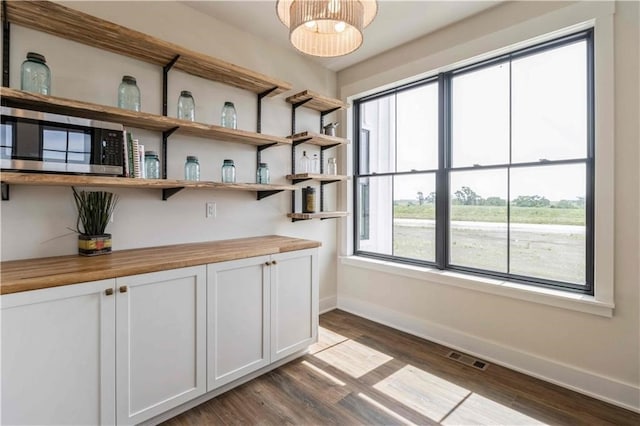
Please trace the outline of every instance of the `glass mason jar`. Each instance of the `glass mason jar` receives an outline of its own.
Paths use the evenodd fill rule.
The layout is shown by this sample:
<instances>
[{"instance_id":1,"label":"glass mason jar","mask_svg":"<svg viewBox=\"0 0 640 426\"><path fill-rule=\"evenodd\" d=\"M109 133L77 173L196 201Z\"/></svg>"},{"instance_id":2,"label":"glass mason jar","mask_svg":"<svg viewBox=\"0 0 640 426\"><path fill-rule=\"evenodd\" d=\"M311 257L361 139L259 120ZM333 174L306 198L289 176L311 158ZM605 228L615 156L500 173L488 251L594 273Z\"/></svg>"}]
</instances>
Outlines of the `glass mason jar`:
<instances>
[{"instance_id":1,"label":"glass mason jar","mask_svg":"<svg viewBox=\"0 0 640 426\"><path fill-rule=\"evenodd\" d=\"M299 161L298 166L298 173L310 173L311 171L311 161L307 155L306 156L306 151L303 151L303 155Z\"/></svg>"},{"instance_id":2,"label":"glass mason jar","mask_svg":"<svg viewBox=\"0 0 640 426\"><path fill-rule=\"evenodd\" d=\"M259 184L269 184L270 182L270 178L269 171L267 163L259 163L259 166L257 170L257 177L256 182Z\"/></svg>"},{"instance_id":3,"label":"glass mason jar","mask_svg":"<svg viewBox=\"0 0 640 426\"><path fill-rule=\"evenodd\" d=\"M327 174L330 175L337 175L337 166L336 159L332 157L328 159L327 170Z\"/></svg>"},{"instance_id":4,"label":"glass mason jar","mask_svg":"<svg viewBox=\"0 0 640 426\"><path fill-rule=\"evenodd\" d=\"M21 64L21 90L34 93L38 93L46 95L50 95L51 76L49 67L46 64L46 60L43 55L33 52L27 52L27 59Z\"/></svg>"},{"instance_id":5,"label":"glass mason jar","mask_svg":"<svg viewBox=\"0 0 640 426\"><path fill-rule=\"evenodd\" d=\"M182 91L179 98L178 103L177 118L180 119L192 121L195 121L195 104L194 100L190 91Z\"/></svg>"},{"instance_id":6,"label":"glass mason jar","mask_svg":"<svg viewBox=\"0 0 640 426\"><path fill-rule=\"evenodd\" d=\"M139 112L141 108L140 91L136 83L136 79L134 77L124 75L118 89L118 108L133 110Z\"/></svg>"},{"instance_id":7,"label":"glass mason jar","mask_svg":"<svg viewBox=\"0 0 640 426\"><path fill-rule=\"evenodd\" d=\"M221 126L227 128L233 129L237 129L237 116L235 108L233 102L225 102L221 115Z\"/></svg>"},{"instance_id":8,"label":"glass mason jar","mask_svg":"<svg viewBox=\"0 0 640 426\"><path fill-rule=\"evenodd\" d=\"M225 159L223 163L222 170L221 169L222 175L222 183L235 183L236 179L234 161L230 159Z\"/></svg>"},{"instance_id":9,"label":"glass mason jar","mask_svg":"<svg viewBox=\"0 0 640 426\"><path fill-rule=\"evenodd\" d=\"M160 165L158 156L157 152L153 151L146 151L145 154L145 178L150 179L160 179Z\"/></svg>"},{"instance_id":10,"label":"glass mason jar","mask_svg":"<svg viewBox=\"0 0 640 426\"><path fill-rule=\"evenodd\" d=\"M185 166L185 180L194 181L200 181L200 168L197 156L187 156Z\"/></svg>"}]
</instances>

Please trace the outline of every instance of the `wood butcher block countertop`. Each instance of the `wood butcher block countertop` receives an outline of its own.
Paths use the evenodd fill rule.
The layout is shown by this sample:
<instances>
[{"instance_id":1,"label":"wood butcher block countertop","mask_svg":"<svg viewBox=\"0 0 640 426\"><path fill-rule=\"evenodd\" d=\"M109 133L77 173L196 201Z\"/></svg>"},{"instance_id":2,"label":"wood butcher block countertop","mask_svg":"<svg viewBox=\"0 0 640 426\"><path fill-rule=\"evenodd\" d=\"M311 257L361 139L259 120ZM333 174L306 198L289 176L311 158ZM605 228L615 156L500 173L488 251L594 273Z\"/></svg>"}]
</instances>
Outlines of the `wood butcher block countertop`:
<instances>
[{"instance_id":1,"label":"wood butcher block countertop","mask_svg":"<svg viewBox=\"0 0 640 426\"><path fill-rule=\"evenodd\" d=\"M238 239L134 249L115 251L108 255L89 257L74 255L1 262L0 281L0 294L6 294L111 278L240 259L319 247L321 243L316 241L280 236L265 236Z\"/></svg>"}]
</instances>

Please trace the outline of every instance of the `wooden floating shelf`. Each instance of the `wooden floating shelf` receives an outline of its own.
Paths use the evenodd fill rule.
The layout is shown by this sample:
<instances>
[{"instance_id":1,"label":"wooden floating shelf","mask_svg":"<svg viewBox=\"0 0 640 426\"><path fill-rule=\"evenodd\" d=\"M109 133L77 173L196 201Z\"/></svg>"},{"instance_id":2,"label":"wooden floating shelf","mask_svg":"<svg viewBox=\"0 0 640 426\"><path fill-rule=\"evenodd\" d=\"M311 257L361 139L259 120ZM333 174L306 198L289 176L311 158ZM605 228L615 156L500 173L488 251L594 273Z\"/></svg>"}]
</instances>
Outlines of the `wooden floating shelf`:
<instances>
[{"instance_id":1,"label":"wooden floating shelf","mask_svg":"<svg viewBox=\"0 0 640 426\"><path fill-rule=\"evenodd\" d=\"M307 213L288 213L287 216L288 217L295 220L324 219L337 218L342 217L346 217L348 212L338 211L333 212L329 212Z\"/></svg>"},{"instance_id":2,"label":"wooden floating shelf","mask_svg":"<svg viewBox=\"0 0 640 426\"><path fill-rule=\"evenodd\" d=\"M306 143L322 147L325 146L329 146L342 145L350 142L345 138L338 137L321 134L307 131L305 131L286 137L290 140L295 144Z\"/></svg>"},{"instance_id":3,"label":"wooden floating shelf","mask_svg":"<svg viewBox=\"0 0 640 426\"><path fill-rule=\"evenodd\" d=\"M49 186L89 186L115 188L158 189L203 189L273 193L283 191L292 191L298 188L293 185L241 183L224 183L208 181L193 181L162 179L139 179L118 177L74 175L43 173L1 172L0 179L3 184Z\"/></svg>"},{"instance_id":4,"label":"wooden floating shelf","mask_svg":"<svg viewBox=\"0 0 640 426\"><path fill-rule=\"evenodd\" d=\"M114 122L126 126L154 131L163 132L177 128L176 134L258 146L275 144L276 145L292 145L292 140L288 138L268 135L241 130L230 129L219 126L182 120L175 118L128 110L85 102L27 92L11 88L1 87L0 92L3 104L46 112L69 115L91 119Z\"/></svg>"},{"instance_id":5,"label":"wooden floating shelf","mask_svg":"<svg viewBox=\"0 0 640 426\"><path fill-rule=\"evenodd\" d=\"M347 176L343 175L328 175L324 174L302 173L297 174L291 174L286 176L286 179L291 181L298 182L308 180L313 180L321 182L330 182L343 181L347 179Z\"/></svg>"},{"instance_id":6,"label":"wooden floating shelf","mask_svg":"<svg viewBox=\"0 0 640 426\"><path fill-rule=\"evenodd\" d=\"M48 33L63 38L165 67L177 57L174 68L196 76L230 85L259 94L272 90L267 96L274 96L292 89L290 84L224 61L196 52L145 34L55 3L46 1L6 1L6 19L11 23Z\"/></svg>"},{"instance_id":7,"label":"wooden floating shelf","mask_svg":"<svg viewBox=\"0 0 640 426\"><path fill-rule=\"evenodd\" d=\"M306 101L302 106L322 112L346 108L348 105L340 100L324 96L310 90L306 90L285 98L287 102L293 104L297 104L301 102Z\"/></svg>"}]
</instances>

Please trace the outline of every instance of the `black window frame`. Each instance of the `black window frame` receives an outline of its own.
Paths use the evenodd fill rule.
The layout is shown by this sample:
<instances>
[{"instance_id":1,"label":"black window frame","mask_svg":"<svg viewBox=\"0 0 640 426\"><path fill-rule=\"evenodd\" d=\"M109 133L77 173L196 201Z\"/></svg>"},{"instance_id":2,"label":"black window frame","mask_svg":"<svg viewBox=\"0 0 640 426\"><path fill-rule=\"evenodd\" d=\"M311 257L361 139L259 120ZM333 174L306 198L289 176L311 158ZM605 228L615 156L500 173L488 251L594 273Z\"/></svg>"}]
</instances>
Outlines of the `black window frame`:
<instances>
[{"instance_id":1,"label":"black window frame","mask_svg":"<svg viewBox=\"0 0 640 426\"><path fill-rule=\"evenodd\" d=\"M357 99L353 101L354 145L353 212L353 246L355 255L414 265L431 267L487 277L496 278L542 287L565 290L588 295L594 295L594 242L595 150L594 63L594 30L591 28L464 66L417 81L392 88ZM506 169L509 174L510 169L554 165L584 164L586 171L585 206L585 284L578 284L515 274L498 272L457 265L449 264L449 214L450 174L455 171L472 170ZM513 60L582 41L586 42L587 102L587 150L585 158L521 163L513 163L511 159L505 164L496 164L481 166L452 167L451 106L453 77L501 63L510 64ZM360 235L360 227L358 213L359 180L371 177L394 176L431 172L435 170L417 170L397 172L373 173L363 173L360 168L361 150L361 129L360 110L362 105L371 101L434 82L438 84L439 101L438 116L438 168L435 172L436 176L436 226L435 230L436 240L435 262L364 251L359 249ZM510 243L508 245L507 262L509 262ZM507 201L508 210L511 203Z\"/></svg>"}]
</instances>

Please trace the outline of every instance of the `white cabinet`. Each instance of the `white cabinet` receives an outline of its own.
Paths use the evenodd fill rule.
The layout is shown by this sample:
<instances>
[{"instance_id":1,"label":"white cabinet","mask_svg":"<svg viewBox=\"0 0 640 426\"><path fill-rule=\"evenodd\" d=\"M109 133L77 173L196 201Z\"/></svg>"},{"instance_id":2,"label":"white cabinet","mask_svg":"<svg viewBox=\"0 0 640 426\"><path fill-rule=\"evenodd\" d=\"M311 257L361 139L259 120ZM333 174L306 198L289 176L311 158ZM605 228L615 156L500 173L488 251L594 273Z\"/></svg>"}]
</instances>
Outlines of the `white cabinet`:
<instances>
[{"instance_id":1,"label":"white cabinet","mask_svg":"<svg viewBox=\"0 0 640 426\"><path fill-rule=\"evenodd\" d=\"M131 276L4 295L1 299L2 363L1 424L136 424L150 419L197 397L302 350L317 340L318 314L318 281L317 248Z\"/></svg>"},{"instance_id":2,"label":"white cabinet","mask_svg":"<svg viewBox=\"0 0 640 426\"><path fill-rule=\"evenodd\" d=\"M208 265L207 312L208 340L207 344L208 370L207 391L213 390L285 357L305 349L317 340L318 316L318 287L317 248L212 264Z\"/></svg>"},{"instance_id":3,"label":"white cabinet","mask_svg":"<svg viewBox=\"0 0 640 426\"><path fill-rule=\"evenodd\" d=\"M117 421L118 425L139 423L205 393L206 363L206 266L198 266L125 277L116 279L117 302L116 308L117 344Z\"/></svg>"},{"instance_id":4,"label":"white cabinet","mask_svg":"<svg viewBox=\"0 0 640 426\"><path fill-rule=\"evenodd\" d=\"M207 335L208 371L207 390L212 390L268 365L270 361L269 305L270 261L269 255L253 258L210 264L207 268Z\"/></svg>"},{"instance_id":5,"label":"white cabinet","mask_svg":"<svg viewBox=\"0 0 640 426\"><path fill-rule=\"evenodd\" d=\"M308 249L273 255L270 268L271 282L271 363L304 349L317 341L319 293L317 249Z\"/></svg>"},{"instance_id":6,"label":"white cabinet","mask_svg":"<svg viewBox=\"0 0 640 426\"><path fill-rule=\"evenodd\" d=\"M60 424L115 424L115 308L114 279L5 295L1 297L2 313L2 379L1 424L27 424L33 425Z\"/></svg>"}]
</instances>

